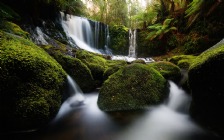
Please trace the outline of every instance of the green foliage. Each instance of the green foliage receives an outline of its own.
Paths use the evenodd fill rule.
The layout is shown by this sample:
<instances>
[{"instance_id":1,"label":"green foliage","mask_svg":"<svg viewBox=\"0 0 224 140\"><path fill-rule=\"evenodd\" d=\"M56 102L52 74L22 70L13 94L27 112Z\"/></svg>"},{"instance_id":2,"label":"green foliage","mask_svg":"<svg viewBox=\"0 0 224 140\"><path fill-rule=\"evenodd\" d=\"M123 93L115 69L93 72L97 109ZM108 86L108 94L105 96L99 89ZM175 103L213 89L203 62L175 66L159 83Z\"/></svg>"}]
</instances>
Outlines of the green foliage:
<instances>
[{"instance_id":1,"label":"green foliage","mask_svg":"<svg viewBox=\"0 0 224 140\"><path fill-rule=\"evenodd\" d=\"M114 54L121 55L127 55L128 53L128 28L122 25L114 25L109 27L111 40L110 48L111 48Z\"/></svg>"},{"instance_id":2,"label":"green foliage","mask_svg":"<svg viewBox=\"0 0 224 140\"><path fill-rule=\"evenodd\" d=\"M185 38L183 49L184 54L195 54L200 53L209 48L210 46L210 44L208 44L208 36L203 36L199 34L196 32L192 32L187 36Z\"/></svg>"},{"instance_id":3,"label":"green foliage","mask_svg":"<svg viewBox=\"0 0 224 140\"><path fill-rule=\"evenodd\" d=\"M181 75L180 68L174 64L169 62L161 61L162 62L157 62L148 64L149 67L151 67L160 72L160 73L165 79L170 80L171 80L178 83L180 81Z\"/></svg>"},{"instance_id":4,"label":"green foliage","mask_svg":"<svg viewBox=\"0 0 224 140\"><path fill-rule=\"evenodd\" d=\"M1 2L0 3L0 22L1 24L1 20L7 20L5 19L10 20L11 20L18 19L16 20L20 19L20 16L13 10Z\"/></svg>"},{"instance_id":5,"label":"green foliage","mask_svg":"<svg viewBox=\"0 0 224 140\"><path fill-rule=\"evenodd\" d=\"M19 129L23 128L25 129L37 127L44 125L52 119L56 114L60 106L61 102L61 98L65 84L66 73L58 63L42 49L37 46L30 41L29 40L0 31L0 80L0 111L2 112L1 127L5 127L4 129ZM10 126L10 128L6 127Z\"/></svg>"},{"instance_id":6,"label":"green foliage","mask_svg":"<svg viewBox=\"0 0 224 140\"><path fill-rule=\"evenodd\" d=\"M144 64L139 64L135 63L122 68L115 73L110 76L109 79L105 81L100 91L98 99L98 104L99 108L105 111L129 110L132 110L141 109L150 105L157 104L162 101L167 94L167 86L166 81L159 73L159 72L152 68L147 68L149 67Z\"/></svg>"},{"instance_id":7,"label":"green foliage","mask_svg":"<svg viewBox=\"0 0 224 140\"><path fill-rule=\"evenodd\" d=\"M166 44L164 44L164 41L159 41L155 39L151 41L152 40L147 39L146 36L148 36L149 32L150 31L142 31L138 32L137 42L138 46L137 48L138 56L139 57L145 57L161 55L165 53L167 49L166 46Z\"/></svg>"},{"instance_id":8,"label":"green foliage","mask_svg":"<svg viewBox=\"0 0 224 140\"><path fill-rule=\"evenodd\" d=\"M173 19L166 18L168 19L164 20L163 24L160 24L160 23L149 26L148 28L150 31L149 35L146 37L151 40L152 40L158 37L160 39L162 39L165 34L172 31L177 30L177 28L173 26L170 25L172 25L171 22L175 19L171 18Z\"/></svg>"}]
</instances>

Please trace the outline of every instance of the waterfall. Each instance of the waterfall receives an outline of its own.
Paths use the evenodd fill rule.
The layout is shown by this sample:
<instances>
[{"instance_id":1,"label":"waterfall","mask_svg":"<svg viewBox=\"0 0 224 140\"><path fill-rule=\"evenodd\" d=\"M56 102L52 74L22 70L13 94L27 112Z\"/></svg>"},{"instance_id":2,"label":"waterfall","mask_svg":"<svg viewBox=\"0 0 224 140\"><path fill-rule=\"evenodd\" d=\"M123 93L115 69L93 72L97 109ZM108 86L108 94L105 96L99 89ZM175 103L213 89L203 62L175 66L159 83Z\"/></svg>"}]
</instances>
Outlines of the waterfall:
<instances>
[{"instance_id":1,"label":"waterfall","mask_svg":"<svg viewBox=\"0 0 224 140\"><path fill-rule=\"evenodd\" d=\"M105 25L99 22L93 21L88 20L87 18L70 15L65 16L68 18L64 18L65 14L61 13L61 23L64 30L68 37L69 38L71 39L70 44L79 48L92 52L106 54L111 52L108 47L109 43L107 43L107 38L109 37L109 33L108 26ZM101 41L103 39L106 44L102 45ZM104 39L102 34L105 34L106 37Z\"/></svg>"},{"instance_id":2,"label":"waterfall","mask_svg":"<svg viewBox=\"0 0 224 140\"><path fill-rule=\"evenodd\" d=\"M136 38L137 30L135 29L136 30L131 30L130 28L129 33L129 57L132 57L136 58L136 45L137 47Z\"/></svg>"},{"instance_id":3,"label":"waterfall","mask_svg":"<svg viewBox=\"0 0 224 140\"><path fill-rule=\"evenodd\" d=\"M80 107L83 103L84 105L85 98L83 93L81 89L80 88L72 78L68 75L67 77L68 85L68 93L65 93L69 95L69 97L62 105L55 119L56 120L57 120L62 117L67 113L72 110L72 109L76 107Z\"/></svg>"},{"instance_id":4,"label":"waterfall","mask_svg":"<svg viewBox=\"0 0 224 140\"><path fill-rule=\"evenodd\" d=\"M130 127L126 130L125 129L117 139L118 140L137 140L135 139L144 140L193 140L197 139L204 134L204 131L198 126L193 122L190 119L188 113L189 106L190 102L190 98L185 92L172 82L171 81L169 82L170 86L170 95L167 102L161 105L151 108L151 110L145 115L137 121Z\"/></svg>"}]
</instances>

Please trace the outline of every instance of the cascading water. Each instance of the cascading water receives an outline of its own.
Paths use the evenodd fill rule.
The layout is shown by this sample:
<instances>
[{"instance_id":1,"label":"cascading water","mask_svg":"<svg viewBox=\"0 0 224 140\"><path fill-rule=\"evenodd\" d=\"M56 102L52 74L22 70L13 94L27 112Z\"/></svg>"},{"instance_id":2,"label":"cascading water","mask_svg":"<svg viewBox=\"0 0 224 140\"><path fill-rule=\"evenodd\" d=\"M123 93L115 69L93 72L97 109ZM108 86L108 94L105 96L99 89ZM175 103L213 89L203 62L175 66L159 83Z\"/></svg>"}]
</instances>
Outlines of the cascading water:
<instances>
[{"instance_id":1,"label":"cascading water","mask_svg":"<svg viewBox=\"0 0 224 140\"><path fill-rule=\"evenodd\" d=\"M169 82L170 84L170 94L168 100L169 101L165 104L160 105L156 107L152 108L150 112L136 122L130 127L122 133L121 134L117 139L120 140L175 140L195 140L201 138L203 133L204 135L204 131L190 120L187 112L190 102L190 98L183 90L178 88L173 82Z\"/></svg>"},{"instance_id":2,"label":"cascading water","mask_svg":"<svg viewBox=\"0 0 224 140\"><path fill-rule=\"evenodd\" d=\"M60 118L53 123L49 134L46 134L43 139L47 139L52 140L56 139L61 140L67 139L86 140L154 140L216 140L216 137L206 134L204 130L191 121L188 112L189 106L191 99L184 91L176 86L173 82L169 82L170 86L170 93L169 97L166 102L160 105L152 107L141 112L137 112L133 111L130 112L126 111L114 112L106 113L100 110L97 105L97 101L98 93L96 92L85 94L85 104L81 106L72 106L73 103L77 101L77 99L72 97L67 99L63 104L58 114L57 118ZM74 84L71 80L68 76L68 80L73 88ZM81 100L84 100L82 96Z\"/></svg>"},{"instance_id":3,"label":"cascading water","mask_svg":"<svg viewBox=\"0 0 224 140\"><path fill-rule=\"evenodd\" d=\"M129 57L133 57L136 58L136 47L137 45L136 40L137 30L136 29L134 30L130 29L129 32Z\"/></svg>"},{"instance_id":4,"label":"cascading water","mask_svg":"<svg viewBox=\"0 0 224 140\"><path fill-rule=\"evenodd\" d=\"M84 104L85 98L81 89L80 88L72 78L68 75L67 77L68 83L68 93L66 93L70 96L69 97L62 105L57 115L55 120L56 120L60 118L70 111L71 109L75 107L79 107L80 105Z\"/></svg>"},{"instance_id":5,"label":"cascading water","mask_svg":"<svg viewBox=\"0 0 224 140\"><path fill-rule=\"evenodd\" d=\"M102 49L101 44L98 42L102 42L102 37L101 37L104 31L107 33L105 33L107 37L109 36L109 32L106 31L108 31L107 26L103 25L102 24L103 23L88 20L88 19L81 17L74 16L72 15L67 15L66 17L68 18L63 18L65 15L62 13L61 12L62 19L61 17L61 23L64 30L68 37L72 39L72 41L70 41L70 43L77 46L77 47L91 52L107 54L105 53L111 53L111 50L108 49L107 39L104 38L103 39L106 44L102 47L106 47ZM103 32L102 30L103 26L105 28ZM91 25L93 22L93 28ZM74 41L75 43L75 44L73 43Z\"/></svg>"}]
</instances>

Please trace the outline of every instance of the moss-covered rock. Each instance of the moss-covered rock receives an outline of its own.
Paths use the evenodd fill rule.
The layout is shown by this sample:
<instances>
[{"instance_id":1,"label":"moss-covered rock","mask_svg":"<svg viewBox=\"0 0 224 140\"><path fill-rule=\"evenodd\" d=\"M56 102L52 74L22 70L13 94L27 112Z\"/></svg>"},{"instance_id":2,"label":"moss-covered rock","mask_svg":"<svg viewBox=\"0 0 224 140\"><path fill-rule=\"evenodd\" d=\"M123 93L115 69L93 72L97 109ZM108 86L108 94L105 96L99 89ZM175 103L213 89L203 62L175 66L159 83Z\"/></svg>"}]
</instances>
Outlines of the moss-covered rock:
<instances>
[{"instance_id":1,"label":"moss-covered rock","mask_svg":"<svg viewBox=\"0 0 224 140\"><path fill-rule=\"evenodd\" d=\"M104 80L108 79L108 77L116 72L121 68L127 65L127 62L122 60L108 60L107 62L107 66L106 70L105 70L103 75L104 79Z\"/></svg>"},{"instance_id":2,"label":"moss-covered rock","mask_svg":"<svg viewBox=\"0 0 224 140\"><path fill-rule=\"evenodd\" d=\"M161 62L156 62L148 64L148 66L153 68L160 72L160 73L165 79L174 81L174 82L178 83L181 77L181 75L180 68L174 64L169 62L163 61L159 61Z\"/></svg>"},{"instance_id":3,"label":"moss-covered rock","mask_svg":"<svg viewBox=\"0 0 224 140\"><path fill-rule=\"evenodd\" d=\"M203 53L197 57L190 67L189 72L189 84L192 92L192 96L191 113L194 118L208 126L213 129L218 131L219 132L224 136L224 120L223 122L224 114L223 108L224 104L224 88L223 84L224 78L224 45L221 46L210 50Z\"/></svg>"},{"instance_id":4,"label":"moss-covered rock","mask_svg":"<svg viewBox=\"0 0 224 140\"><path fill-rule=\"evenodd\" d=\"M109 79L105 81L100 91L98 99L98 104L99 108L105 111L129 110L132 110L141 109L149 105L156 104L160 103L164 98L167 95L168 89L166 80L164 79L162 75L160 75L158 71L143 64L139 64L135 63L137 64L132 64L120 69L115 73L109 77Z\"/></svg>"},{"instance_id":5,"label":"moss-covered rock","mask_svg":"<svg viewBox=\"0 0 224 140\"><path fill-rule=\"evenodd\" d=\"M138 63L145 64L147 63L143 60L141 59L137 59L131 62L132 63Z\"/></svg>"},{"instance_id":6,"label":"moss-covered rock","mask_svg":"<svg viewBox=\"0 0 224 140\"><path fill-rule=\"evenodd\" d=\"M16 24L12 22L6 21L2 21L2 23L0 25L0 29L1 29L6 32L16 35L20 36L24 38L29 38L29 33L21 29L20 26L19 26Z\"/></svg>"},{"instance_id":7,"label":"moss-covered rock","mask_svg":"<svg viewBox=\"0 0 224 140\"><path fill-rule=\"evenodd\" d=\"M89 52L82 50L77 50L76 55L77 58L81 60L81 61L87 65L87 66L91 71L93 78L94 79L97 86L101 86L103 82L103 74L105 70L107 67L107 61L102 55Z\"/></svg>"},{"instance_id":8,"label":"moss-covered rock","mask_svg":"<svg viewBox=\"0 0 224 140\"><path fill-rule=\"evenodd\" d=\"M58 63L42 49L37 46L28 40L4 32L0 30L0 98L1 126L1 130L27 129L39 127L49 122L56 114L61 104L63 89L65 85L66 73Z\"/></svg>"},{"instance_id":9,"label":"moss-covered rock","mask_svg":"<svg viewBox=\"0 0 224 140\"><path fill-rule=\"evenodd\" d=\"M42 46L50 55L54 57L57 62L62 65L63 69L75 80L82 90L84 92L88 92L92 91L96 88L96 84L93 79L90 69L80 60L79 59L74 57L75 55L76 50L74 50L65 46L64 44L60 43L58 47L52 46L50 45ZM71 52L69 56L68 52L71 49Z\"/></svg>"},{"instance_id":10,"label":"moss-covered rock","mask_svg":"<svg viewBox=\"0 0 224 140\"><path fill-rule=\"evenodd\" d=\"M188 70L191 64L196 58L196 56L190 55L179 55L177 56L173 56L173 57L169 59L169 62L173 63L180 67L181 68Z\"/></svg>"}]
</instances>

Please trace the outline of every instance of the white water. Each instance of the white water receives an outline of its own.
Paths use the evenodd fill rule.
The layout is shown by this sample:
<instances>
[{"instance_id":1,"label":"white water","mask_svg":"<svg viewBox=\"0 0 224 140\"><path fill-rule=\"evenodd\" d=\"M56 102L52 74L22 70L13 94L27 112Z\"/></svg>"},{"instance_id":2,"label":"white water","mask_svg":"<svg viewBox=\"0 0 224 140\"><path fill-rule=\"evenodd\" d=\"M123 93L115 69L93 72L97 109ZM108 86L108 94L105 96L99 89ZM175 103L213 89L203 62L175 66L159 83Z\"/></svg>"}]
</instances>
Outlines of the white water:
<instances>
[{"instance_id":1,"label":"white water","mask_svg":"<svg viewBox=\"0 0 224 140\"><path fill-rule=\"evenodd\" d=\"M129 33L129 55L127 56L131 57L136 58L137 54L136 56L136 47L137 45L136 40L137 30L135 29L136 30L131 30L130 28Z\"/></svg>"},{"instance_id":2,"label":"white water","mask_svg":"<svg viewBox=\"0 0 224 140\"><path fill-rule=\"evenodd\" d=\"M153 108L145 115L125 130L121 132L117 139L118 140L192 140L193 136L198 135L204 133L202 132L204 131L191 121L187 112L190 102L190 97L181 89L176 86L173 82L169 82L170 84L170 96L169 96L167 104L163 104Z\"/></svg>"},{"instance_id":3,"label":"white water","mask_svg":"<svg viewBox=\"0 0 224 140\"><path fill-rule=\"evenodd\" d=\"M65 32L69 38L72 38L77 46L77 47L91 52L98 53L108 54L112 54L112 53L108 46L109 44L109 31L108 26L106 26L104 27L105 29L102 29L103 27L101 24L102 23L93 21L94 27L92 28L89 20L85 18L71 15L67 15L66 21L65 18L62 18L61 23L63 28ZM104 50L100 49L99 39L103 40L100 38L101 32L103 30L104 30L105 34L105 38L103 38L105 41ZM61 16L63 17L65 16L64 13L61 13ZM71 44L73 44L73 41L71 41Z\"/></svg>"},{"instance_id":4,"label":"white water","mask_svg":"<svg viewBox=\"0 0 224 140\"><path fill-rule=\"evenodd\" d=\"M84 104L85 98L83 93L81 89L80 88L72 78L68 75L67 77L68 83L68 89L69 89L67 94L69 95L69 98L62 104L60 109L57 115L55 120L56 120L62 117L67 113L68 113L75 107L79 107Z\"/></svg>"}]
</instances>

